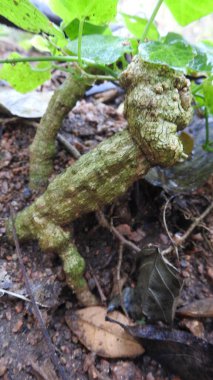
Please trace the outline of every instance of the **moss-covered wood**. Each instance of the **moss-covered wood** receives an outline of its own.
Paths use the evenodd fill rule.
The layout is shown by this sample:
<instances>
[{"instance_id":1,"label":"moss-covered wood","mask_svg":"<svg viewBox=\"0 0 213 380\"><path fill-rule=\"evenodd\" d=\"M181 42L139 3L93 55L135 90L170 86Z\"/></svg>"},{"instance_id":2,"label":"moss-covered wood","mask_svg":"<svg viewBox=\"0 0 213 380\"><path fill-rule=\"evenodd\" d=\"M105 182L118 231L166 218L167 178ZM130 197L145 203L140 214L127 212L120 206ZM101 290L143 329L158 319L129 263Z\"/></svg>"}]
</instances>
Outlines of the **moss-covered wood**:
<instances>
[{"instance_id":1,"label":"moss-covered wood","mask_svg":"<svg viewBox=\"0 0 213 380\"><path fill-rule=\"evenodd\" d=\"M20 239L38 239L41 247L44 251L54 250L59 254L63 262L68 284L74 289L83 304L95 304L95 299L90 293L83 277L84 267L84 261L71 242L71 235L62 228L67 224L86 213L100 209L106 204L113 202L116 198L125 192L133 182L145 175L151 166L158 163L169 166L182 158L183 154L183 147L176 134L176 130L190 121L191 112L189 88L183 75L159 66L145 64L137 58L122 75L121 80L124 87L128 88L125 104L125 110L129 125L128 129L123 131L104 141L92 151L82 157L62 174L56 177L49 185L45 193L41 196L30 206L18 214L15 221L16 230ZM161 92L160 87L155 100L156 88L160 86L165 87L162 83L167 83L167 92ZM153 108L148 109L143 106L148 104L148 94L151 101L155 102ZM140 71L146 72L146 91L142 85L144 78ZM188 100L186 107L182 103L182 91ZM177 83L182 83L179 90ZM138 80L134 78L134 74L138 76ZM162 95L161 102L158 96Z\"/></svg>"},{"instance_id":2,"label":"moss-covered wood","mask_svg":"<svg viewBox=\"0 0 213 380\"><path fill-rule=\"evenodd\" d=\"M77 65L73 67L73 73L68 75L63 84L56 89L50 101L47 109L39 124L34 140L30 147L30 187L39 190L43 190L47 186L49 178L53 171L53 161L56 151L56 137L64 118L67 114L75 105L77 101L83 97L86 90L92 83L94 79L89 79L86 74L81 72L80 68Z\"/></svg>"}]
</instances>

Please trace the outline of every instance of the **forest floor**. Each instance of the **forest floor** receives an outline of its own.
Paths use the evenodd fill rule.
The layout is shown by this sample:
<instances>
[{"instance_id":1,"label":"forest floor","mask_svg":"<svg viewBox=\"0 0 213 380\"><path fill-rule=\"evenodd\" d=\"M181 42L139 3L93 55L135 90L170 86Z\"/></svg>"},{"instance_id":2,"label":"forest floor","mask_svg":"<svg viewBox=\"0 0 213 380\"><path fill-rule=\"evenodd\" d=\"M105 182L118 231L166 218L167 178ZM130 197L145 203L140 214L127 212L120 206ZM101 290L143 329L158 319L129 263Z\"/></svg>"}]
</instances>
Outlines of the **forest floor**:
<instances>
[{"instance_id":1,"label":"forest floor","mask_svg":"<svg viewBox=\"0 0 213 380\"><path fill-rule=\"evenodd\" d=\"M48 349L38 324L33 314L31 303L20 299L18 295L27 296L23 276L13 242L9 241L5 234L4 220L9 217L11 204L17 212L32 203L37 195L28 189L29 161L29 147L35 133L35 121L0 115L1 144L0 179L1 245L0 252L0 378L6 380L57 379L53 366L48 357ZM72 291L66 286L65 278L60 260L53 252L47 255L40 250L35 241L20 243L25 266L36 300L47 307L39 307L44 321L68 379L78 380L177 380L181 378L168 372L145 354L134 359L123 358L117 359L102 358L88 351L69 328L65 319L65 314L72 313L80 307ZM108 302L117 283L117 265L121 265L121 278L125 278L126 284L134 284L134 269L135 255L130 248L124 248L122 263L118 258L119 242L109 231L100 226L95 214L91 213L73 223L74 239L79 251L86 261L87 265L85 276L92 291L98 296L97 282ZM170 195L159 187L155 187L142 179L133 185L126 194L103 210L108 221L113 221L114 225L123 236L141 248L150 243L165 247L170 243L163 221L163 210ZM126 126L122 111L123 95L115 90L87 97L80 102L64 121L61 132L65 139L74 146L83 155L104 139L112 135ZM194 301L203 300L206 308L205 300L211 298L213 279L213 212L211 212L193 231L179 252L179 269L184 282L178 306L187 305ZM174 237L184 233L192 222L207 208L212 200L213 188L213 179L209 178L203 187L191 192L178 195L170 202L166 214L167 227ZM213 343L212 318L200 318L201 310L195 310L195 317L175 315L174 327L190 332ZM76 160L68 153L62 144L58 142L58 150L54 166L56 176ZM6 291L14 292L17 296L8 295ZM202 379L202 374L198 374L198 379Z\"/></svg>"}]
</instances>

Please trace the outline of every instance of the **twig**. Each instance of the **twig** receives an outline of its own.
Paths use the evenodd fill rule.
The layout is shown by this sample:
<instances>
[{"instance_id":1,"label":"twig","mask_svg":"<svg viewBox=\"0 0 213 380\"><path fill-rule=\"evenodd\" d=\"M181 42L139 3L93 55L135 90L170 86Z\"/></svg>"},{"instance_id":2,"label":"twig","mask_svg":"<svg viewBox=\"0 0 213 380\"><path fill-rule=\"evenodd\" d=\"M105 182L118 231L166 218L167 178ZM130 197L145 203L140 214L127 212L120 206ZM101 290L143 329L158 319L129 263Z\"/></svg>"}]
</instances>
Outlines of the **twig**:
<instances>
[{"instance_id":1,"label":"twig","mask_svg":"<svg viewBox=\"0 0 213 380\"><path fill-rule=\"evenodd\" d=\"M176 245L178 245L178 246L182 245L192 232L200 223L210 212L213 208L213 200L212 202L206 209L199 217L195 218L194 222L192 223L188 229L184 234L178 241Z\"/></svg>"},{"instance_id":2,"label":"twig","mask_svg":"<svg viewBox=\"0 0 213 380\"><path fill-rule=\"evenodd\" d=\"M78 150L65 139L62 134L58 133L57 135L57 139L66 149L75 159L79 159L81 156L81 155Z\"/></svg>"},{"instance_id":3,"label":"twig","mask_svg":"<svg viewBox=\"0 0 213 380\"><path fill-rule=\"evenodd\" d=\"M166 249L160 253L164 255L170 253L173 249L175 246L175 250L176 249L182 245L188 238L191 233L210 212L213 208L213 200L211 203L201 215L195 219L188 229L184 234L182 237L180 237L176 243L172 240L174 247L170 246Z\"/></svg>"},{"instance_id":4,"label":"twig","mask_svg":"<svg viewBox=\"0 0 213 380\"><path fill-rule=\"evenodd\" d=\"M103 292L103 291L97 278L90 264L89 263L89 268L93 278L94 278L95 283L99 293L101 300L102 304L105 304L107 299Z\"/></svg>"},{"instance_id":5,"label":"twig","mask_svg":"<svg viewBox=\"0 0 213 380\"><path fill-rule=\"evenodd\" d=\"M166 218L166 211L168 207L168 206L172 199L174 199L176 195L171 196L169 199L168 198L164 206L163 213L163 221L164 227L169 238L173 246L173 248L175 251L177 258L179 257L178 252L177 246L175 242L172 237L167 225ZM168 253L171 252L171 247L170 250Z\"/></svg>"},{"instance_id":6,"label":"twig","mask_svg":"<svg viewBox=\"0 0 213 380\"><path fill-rule=\"evenodd\" d=\"M117 273L117 279L118 289L119 293L120 305L123 311L127 318L129 318L129 316L125 307L122 295L121 278L120 274L121 270L121 268L123 257L123 243L121 242L119 246L118 256Z\"/></svg>"},{"instance_id":7,"label":"twig","mask_svg":"<svg viewBox=\"0 0 213 380\"><path fill-rule=\"evenodd\" d=\"M136 252L140 252L141 250L138 246L123 237L123 236L113 225L109 224L109 223L106 218L102 211L97 211L96 214L98 220L101 226L108 229L111 233L115 235L116 237L122 244L127 246L132 249Z\"/></svg>"},{"instance_id":8,"label":"twig","mask_svg":"<svg viewBox=\"0 0 213 380\"><path fill-rule=\"evenodd\" d=\"M8 291L2 288L0 288L0 297L5 295L6 294L13 297L18 298L24 300L22 301L33 302L30 299L20 294L14 292ZM45 308L48 308L48 306L40 303L38 302L36 302L37 305Z\"/></svg>"},{"instance_id":9,"label":"twig","mask_svg":"<svg viewBox=\"0 0 213 380\"><path fill-rule=\"evenodd\" d=\"M119 250L118 262L117 267L117 279L119 286L119 288L120 288L120 282L121 278L120 274L122 262L123 256L123 245L124 244L120 243ZM120 289L119 290L121 294L121 289Z\"/></svg>"},{"instance_id":10,"label":"twig","mask_svg":"<svg viewBox=\"0 0 213 380\"><path fill-rule=\"evenodd\" d=\"M49 351L49 356L52 361L54 365L56 370L60 376L62 380L67 380L64 370L60 364L57 357L48 332L43 321L40 311L35 301L34 295L33 294L28 276L24 265L20 248L18 240L14 221L15 219L15 212L12 206L10 206L11 219L12 223L12 230L13 238L15 243L16 251L19 261L21 269L24 279L27 292L30 297L32 304L34 312L34 314L38 322Z\"/></svg>"}]
</instances>

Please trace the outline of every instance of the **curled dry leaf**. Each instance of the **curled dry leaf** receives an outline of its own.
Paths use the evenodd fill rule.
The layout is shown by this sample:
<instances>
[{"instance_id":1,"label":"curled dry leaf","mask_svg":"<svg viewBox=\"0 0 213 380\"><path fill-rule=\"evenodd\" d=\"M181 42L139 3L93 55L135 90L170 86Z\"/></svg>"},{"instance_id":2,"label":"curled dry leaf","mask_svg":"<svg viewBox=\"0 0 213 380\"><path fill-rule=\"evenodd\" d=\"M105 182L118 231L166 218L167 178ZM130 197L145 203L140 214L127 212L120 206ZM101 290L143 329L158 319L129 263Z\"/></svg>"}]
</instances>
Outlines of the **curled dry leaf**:
<instances>
[{"instance_id":1,"label":"curled dry leaf","mask_svg":"<svg viewBox=\"0 0 213 380\"><path fill-rule=\"evenodd\" d=\"M99 356L110 358L133 357L140 355L144 352L142 345L138 343L135 339L126 332L118 325L105 321L105 317L107 312L106 308L102 307L89 307L77 311L73 314L67 313L65 317L66 322L71 330L88 350L95 352ZM118 312L114 312L109 314L113 319L123 324L129 324L129 320L125 316Z\"/></svg>"},{"instance_id":2,"label":"curled dry leaf","mask_svg":"<svg viewBox=\"0 0 213 380\"><path fill-rule=\"evenodd\" d=\"M211 297L204 299L195 301L178 309L177 313L182 316L194 317L199 318L206 317L210 318L213 317L213 297Z\"/></svg>"}]
</instances>

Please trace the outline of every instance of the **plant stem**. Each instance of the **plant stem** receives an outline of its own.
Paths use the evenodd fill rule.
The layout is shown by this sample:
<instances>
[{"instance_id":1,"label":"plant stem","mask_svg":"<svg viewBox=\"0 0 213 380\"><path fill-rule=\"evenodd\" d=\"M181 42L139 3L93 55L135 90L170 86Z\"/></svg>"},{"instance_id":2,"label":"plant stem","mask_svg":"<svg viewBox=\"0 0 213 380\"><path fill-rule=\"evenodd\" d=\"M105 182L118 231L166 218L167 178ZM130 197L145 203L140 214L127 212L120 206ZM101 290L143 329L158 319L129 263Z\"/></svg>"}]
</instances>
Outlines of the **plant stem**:
<instances>
[{"instance_id":1,"label":"plant stem","mask_svg":"<svg viewBox=\"0 0 213 380\"><path fill-rule=\"evenodd\" d=\"M78 62L78 57L74 56L46 56L44 57L39 56L35 57L22 57L14 58L0 59L0 64L3 63L13 64L21 62L44 62L42 61L53 62L55 61L60 62ZM98 64L94 61L83 57L82 62L89 66L93 66L110 74L114 78L118 79L118 74L108 67L102 64Z\"/></svg>"},{"instance_id":2,"label":"plant stem","mask_svg":"<svg viewBox=\"0 0 213 380\"><path fill-rule=\"evenodd\" d=\"M141 38L141 42L145 42L144 41L148 34L148 32L157 14L159 9L160 9L160 7L163 2L163 0L158 0L158 1L149 20L144 30Z\"/></svg>"},{"instance_id":3,"label":"plant stem","mask_svg":"<svg viewBox=\"0 0 213 380\"><path fill-rule=\"evenodd\" d=\"M209 117L207 107L205 107L205 122L206 136L204 146L203 144L203 149L208 152L213 152L212 142L210 141L209 140L209 124L208 115Z\"/></svg>"},{"instance_id":4,"label":"plant stem","mask_svg":"<svg viewBox=\"0 0 213 380\"><path fill-rule=\"evenodd\" d=\"M84 18L80 20L79 23L78 41L78 62L81 67L82 65L81 49L82 43L82 38L83 30L84 22Z\"/></svg>"}]
</instances>

